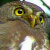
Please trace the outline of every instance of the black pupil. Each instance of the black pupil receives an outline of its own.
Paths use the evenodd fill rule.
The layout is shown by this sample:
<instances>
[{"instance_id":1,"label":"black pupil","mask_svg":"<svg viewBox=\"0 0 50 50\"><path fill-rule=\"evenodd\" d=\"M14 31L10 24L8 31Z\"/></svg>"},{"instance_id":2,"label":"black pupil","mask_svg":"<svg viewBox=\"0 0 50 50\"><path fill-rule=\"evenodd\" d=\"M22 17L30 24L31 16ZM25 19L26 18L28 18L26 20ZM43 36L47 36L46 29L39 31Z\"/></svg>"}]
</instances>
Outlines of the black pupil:
<instances>
[{"instance_id":1,"label":"black pupil","mask_svg":"<svg viewBox=\"0 0 50 50\"><path fill-rule=\"evenodd\" d=\"M21 14L22 14L22 10L19 10L18 13Z\"/></svg>"},{"instance_id":2,"label":"black pupil","mask_svg":"<svg viewBox=\"0 0 50 50\"><path fill-rule=\"evenodd\" d=\"M40 21L42 21L42 18L40 18Z\"/></svg>"}]
</instances>

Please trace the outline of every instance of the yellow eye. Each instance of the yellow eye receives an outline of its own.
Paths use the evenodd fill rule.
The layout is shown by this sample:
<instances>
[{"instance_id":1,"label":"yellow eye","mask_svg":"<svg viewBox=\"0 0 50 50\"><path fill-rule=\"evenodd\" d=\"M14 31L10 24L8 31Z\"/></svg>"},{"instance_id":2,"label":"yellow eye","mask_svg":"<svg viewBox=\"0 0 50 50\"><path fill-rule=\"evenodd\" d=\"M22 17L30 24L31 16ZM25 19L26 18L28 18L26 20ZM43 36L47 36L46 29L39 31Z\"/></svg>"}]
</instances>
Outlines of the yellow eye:
<instances>
[{"instance_id":1,"label":"yellow eye","mask_svg":"<svg viewBox=\"0 0 50 50\"><path fill-rule=\"evenodd\" d=\"M44 18L42 17L39 18L41 24L44 23Z\"/></svg>"},{"instance_id":2,"label":"yellow eye","mask_svg":"<svg viewBox=\"0 0 50 50\"><path fill-rule=\"evenodd\" d=\"M14 12L16 14L14 15L21 16L25 13L25 12L23 8L16 8Z\"/></svg>"}]
</instances>

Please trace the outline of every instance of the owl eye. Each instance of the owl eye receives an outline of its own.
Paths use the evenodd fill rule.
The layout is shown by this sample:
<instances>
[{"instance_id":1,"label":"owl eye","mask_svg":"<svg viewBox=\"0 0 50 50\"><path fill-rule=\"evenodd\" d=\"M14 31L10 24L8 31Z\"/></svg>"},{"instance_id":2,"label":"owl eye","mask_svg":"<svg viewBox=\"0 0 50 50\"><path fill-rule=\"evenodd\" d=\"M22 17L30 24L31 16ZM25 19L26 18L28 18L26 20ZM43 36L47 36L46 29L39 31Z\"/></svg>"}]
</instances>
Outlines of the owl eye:
<instances>
[{"instance_id":1,"label":"owl eye","mask_svg":"<svg viewBox=\"0 0 50 50\"><path fill-rule=\"evenodd\" d=\"M16 8L14 12L16 14L14 15L21 16L25 13L25 12L23 8Z\"/></svg>"},{"instance_id":2,"label":"owl eye","mask_svg":"<svg viewBox=\"0 0 50 50\"><path fill-rule=\"evenodd\" d=\"M39 18L41 25L44 21L43 17L40 17L41 18Z\"/></svg>"},{"instance_id":3,"label":"owl eye","mask_svg":"<svg viewBox=\"0 0 50 50\"><path fill-rule=\"evenodd\" d=\"M41 24L44 23L44 18L43 14L44 13L40 14L40 18L39 19Z\"/></svg>"}]
</instances>

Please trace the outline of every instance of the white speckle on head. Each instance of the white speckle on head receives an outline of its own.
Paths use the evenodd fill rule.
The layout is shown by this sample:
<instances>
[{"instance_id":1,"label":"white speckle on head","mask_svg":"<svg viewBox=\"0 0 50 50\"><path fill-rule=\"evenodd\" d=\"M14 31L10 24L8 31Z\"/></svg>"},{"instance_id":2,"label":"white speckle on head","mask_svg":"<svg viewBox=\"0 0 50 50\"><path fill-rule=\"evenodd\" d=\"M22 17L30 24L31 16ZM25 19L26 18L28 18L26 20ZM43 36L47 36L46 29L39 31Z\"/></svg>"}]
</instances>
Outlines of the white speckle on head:
<instances>
[{"instance_id":1,"label":"white speckle on head","mask_svg":"<svg viewBox=\"0 0 50 50\"><path fill-rule=\"evenodd\" d=\"M35 39L29 36L26 36L24 41L20 44L21 50L31 50L32 48L32 44L34 44L36 42Z\"/></svg>"},{"instance_id":2,"label":"white speckle on head","mask_svg":"<svg viewBox=\"0 0 50 50\"><path fill-rule=\"evenodd\" d=\"M24 4L24 3L23 2L23 4Z\"/></svg>"}]
</instances>

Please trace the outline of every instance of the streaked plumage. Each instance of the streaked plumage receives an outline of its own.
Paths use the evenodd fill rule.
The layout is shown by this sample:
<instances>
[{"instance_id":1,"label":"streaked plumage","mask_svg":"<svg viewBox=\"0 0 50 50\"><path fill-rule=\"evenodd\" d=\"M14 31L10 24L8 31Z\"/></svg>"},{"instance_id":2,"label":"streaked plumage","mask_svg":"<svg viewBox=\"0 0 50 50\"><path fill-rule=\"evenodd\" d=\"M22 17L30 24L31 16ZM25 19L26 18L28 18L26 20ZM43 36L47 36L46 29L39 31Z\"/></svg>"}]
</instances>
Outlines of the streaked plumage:
<instances>
[{"instance_id":1,"label":"streaked plumage","mask_svg":"<svg viewBox=\"0 0 50 50\"><path fill-rule=\"evenodd\" d=\"M19 2L21 1L17 2L19 1L13 1L15 2L11 2L4 5L0 7L0 50L50 50L49 41L47 38L48 35L47 34L45 31L46 26L47 22L47 18L43 10L39 7L31 3L27 2Z\"/></svg>"}]
</instances>

